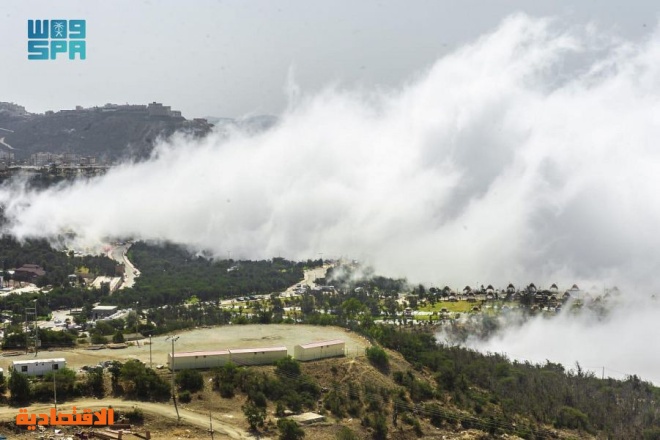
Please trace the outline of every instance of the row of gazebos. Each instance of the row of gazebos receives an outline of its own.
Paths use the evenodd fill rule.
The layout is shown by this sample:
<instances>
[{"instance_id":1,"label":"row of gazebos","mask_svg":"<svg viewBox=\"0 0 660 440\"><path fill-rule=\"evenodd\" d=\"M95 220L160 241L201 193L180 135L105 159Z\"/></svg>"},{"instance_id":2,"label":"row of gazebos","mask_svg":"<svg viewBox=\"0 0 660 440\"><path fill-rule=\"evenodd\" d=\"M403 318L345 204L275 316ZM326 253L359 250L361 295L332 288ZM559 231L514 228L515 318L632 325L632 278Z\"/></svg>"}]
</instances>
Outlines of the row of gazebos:
<instances>
[{"instance_id":1,"label":"row of gazebos","mask_svg":"<svg viewBox=\"0 0 660 440\"><path fill-rule=\"evenodd\" d=\"M566 301L573 296L577 295L580 291L579 287L575 284L560 296L557 284L552 284L549 289L539 290L533 282L523 289L516 289L513 284L509 284L505 290L497 290L491 285L474 289L467 285L462 291L457 293L447 286L442 289L434 289L449 301L455 301L466 300L470 302L475 302L479 299L486 300L494 300L502 298L516 301L533 294L533 299L537 301Z\"/></svg>"}]
</instances>

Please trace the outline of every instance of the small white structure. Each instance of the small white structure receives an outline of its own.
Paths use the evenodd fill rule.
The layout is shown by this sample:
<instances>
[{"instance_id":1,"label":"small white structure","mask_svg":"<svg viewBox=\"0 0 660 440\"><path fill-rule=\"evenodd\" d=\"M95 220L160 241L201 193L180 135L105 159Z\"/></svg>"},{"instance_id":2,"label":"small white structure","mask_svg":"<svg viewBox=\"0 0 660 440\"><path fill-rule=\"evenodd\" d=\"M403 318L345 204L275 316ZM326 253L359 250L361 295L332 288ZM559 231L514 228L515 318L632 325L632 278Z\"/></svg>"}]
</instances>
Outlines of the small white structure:
<instances>
[{"instance_id":1,"label":"small white structure","mask_svg":"<svg viewBox=\"0 0 660 440\"><path fill-rule=\"evenodd\" d=\"M287 348L282 346L280 347L254 348L244 349L229 349L231 362L239 366L250 365L265 365L274 363L274 362L287 356Z\"/></svg>"},{"instance_id":2,"label":"small white structure","mask_svg":"<svg viewBox=\"0 0 660 440\"><path fill-rule=\"evenodd\" d=\"M100 305L92 308L92 320L97 320L107 318L116 313L118 308L117 306L104 306Z\"/></svg>"},{"instance_id":3,"label":"small white structure","mask_svg":"<svg viewBox=\"0 0 660 440\"><path fill-rule=\"evenodd\" d=\"M301 361L305 361L321 359L333 357L345 356L345 342L342 340L329 340L294 346L294 359Z\"/></svg>"},{"instance_id":4,"label":"small white structure","mask_svg":"<svg viewBox=\"0 0 660 440\"><path fill-rule=\"evenodd\" d=\"M171 370L192 369L207 369L217 367L224 365L230 361L230 354L228 350L220 350L218 351L207 351L185 352L174 353L174 362L172 362L172 354L168 352L168 365Z\"/></svg>"},{"instance_id":5,"label":"small white structure","mask_svg":"<svg viewBox=\"0 0 660 440\"><path fill-rule=\"evenodd\" d=\"M56 358L52 359L41 359L18 361L13 361L11 366L12 372L19 372L31 376L42 376L49 372L62 369L66 367L66 360L63 358Z\"/></svg>"}]
</instances>

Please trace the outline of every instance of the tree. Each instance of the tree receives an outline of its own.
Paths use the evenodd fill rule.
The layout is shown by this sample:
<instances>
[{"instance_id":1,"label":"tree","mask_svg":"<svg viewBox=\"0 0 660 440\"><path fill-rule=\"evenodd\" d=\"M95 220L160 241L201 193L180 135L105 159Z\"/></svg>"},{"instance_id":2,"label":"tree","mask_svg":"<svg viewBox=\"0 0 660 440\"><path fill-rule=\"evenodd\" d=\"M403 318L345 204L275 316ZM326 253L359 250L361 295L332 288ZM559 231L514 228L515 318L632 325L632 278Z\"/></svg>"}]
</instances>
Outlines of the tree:
<instances>
[{"instance_id":1,"label":"tree","mask_svg":"<svg viewBox=\"0 0 660 440\"><path fill-rule=\"evenodd\" d=\"M241 407L247 420L251 430L258 430L258 428L264 426L264 422L266 415L265 409L258 406L251 402L248 402Z\"/></svg>"},{"instance_id":2,"label":"tree","mask_svg":"<svg viewBox=\"0 0 660 440\"><path fill-rule=\"evenodd\" d=\"M138 318L137 312L133 311L130 311L127 316L125 320L126 324L125 325L127 329L135 329L137 324L139 323Z\"/></svg>"},{"instance_id":3,"label":"tree","mask_svg":"<svg viewBox=\"0 0 660 440\"><path fill-rule=\"evenodd\" d=\"M301 372L300 362L294 359L290 356L285 357L275 362L276 369L276 373L280 376L289 377L296 377L300 376Z\"/></svg>"},{"instance_id":4,"label":"tree","mask_svg":"<svg viewBox=\"0 0 660 440\"><path fill-rule=\"evenodd\" d=\"M105 395L105 390L103 368L98 367L92 369L87 372L87 376L85 381L88 391L88 393L96 397L101 398Z\"/></svg>"},{"instance_id":5,"label":"tree","mask_svg":"<svg viewBox=\"0 0 660 440\"><path fill-rule=\"evenodd\" d=\"M374 417L373 422L373 430L374 428L373 437L376 440L386 440L387 436L388 429L386 420L384 415L379 413Z\"/></svg>"},{"instance_id":6,"label":"tree","mask_svg":"<svg viewBox=\"0 0 660 440\"><path fill-rule=\"evenodd\" d=\"M389 359L387 354L382 348L375 346L366 348L365 352L367 357L371 364L386 374L389 370Z\"/></svg>"},{"instance_id":7,"label":"tree","mask_svg":"<svg viewBox=\"0 0 660 440\"><path fill-rule=\"evenodd\" d=\"M97 320L96 323L95 328L97 333L103 335L110 335L114 333L115 332L115 328L107 321L103 320Z\"/></svg>"},{"instance_id":8,"label":"tree","mask_svg":"<svg viewBox=\"0 0 660 440\"><path fill-rule=\"evenodd\" d=\"M111 384L113 393L116 393L118 391L119 379L121 374L121 370L123 366L121 362L114 360L111 364L108 370L111 374Z\"/></svg>"},{"instance_id":9,"label":"tree","mask_svg":"<svg viewBox=\"0 0 660 440\"><path fill-rule=\"evenodd\" d=\"M124 343L125 341L122 331L119 330L114 334L112 339L113 343Z\"/></svg>"},{"instance_id":10,"label":"tree","mask_svg":"<svg viewBox=\"0 0 660 440\"><path fill-rule=\"evenodd\" d=\"M279 439L282 440L300 440L305 437L305 433L299 426L296 422L290 419L283 418L278 420L277 425L280 432Z\"/></svg>"},{"instance_id":11,"label":"tree","mask_svg":"<svg viewBox=\"0 0 660 440\"><path fill-rule=\"evenodd\" d=\"M306 315L310 314L315 311L316 307L315 306L315 299L312 295L306 294L305 293L302 297L301 304L301 309L302 313Z\"/></svg>"},{"instance_id":12,"label":"tree","mask_svg":"<svg viewBox=\"0 0 660 440\"><path fill-rule=\"evenodd\" d=\"M202 374L196 370L185 369L178 372L175 379L176 383L182 391L188 391L192 393L202 390L204 386L204 380Z\"/></svg>"},{"instance_id":13,"label":"tree","mask_svg":"<svg viewBox=\"0 0 660 440\"><path fill-rule=\"evenodd\" d=\"M91 340L92 344L99 345L105 344L107 341L105 337L99 333L95 333L97 332L91 334Z\"/></svg>"},{"instance_id":14,"label":"tree","mask_svg":"<svg viewBox=\"0 0 660 440\"><path fill-rule=\"evenodd\" d=\"M171 396L169 383L159 376L151 369L144 366L140 361L132 359L123 364L120 371L120 377L126 384L125 391L127 396L136 398L142 400L157 400L159 401L166 400Z\"/></svg>"},{"instance_id":15,"label":"tree","mask_svg":"<svg viewBox=\"0 0 660 440\"><path fill-rule=\"evenodd\" d=\"M359 313L364 310L365 306L356 298L350 298L342 304L342 308L344 312L348 319L352 319Z\"/></svg>"},{"instance_id":16,"label":"tree","mask_svg":"<svg viewBox=\"0 0 660 440\"><path fill-rule=\"evenodd\" d=\"M9 381L9 389L11 394L10 401L14 404L24 404L29 403L31 396L30 382L27 376L14 370L11 375Z\"/></svg>"},{"instance_id":17,"label":"tree","mask_svg":"<svg viewBox=\"0 0 660 440\"><path fill-rule=\"evenodd\" d=\"M44 377L43 382L37 383L33 386L33 397L42 401L50 401L53 397L53 384L56 384L56 387L58 399L64 400L72 396L76 393L75 386L76 372L69 368L64 367L58 370L51 371L45 374Z\"/></svg>"}]
</instances>

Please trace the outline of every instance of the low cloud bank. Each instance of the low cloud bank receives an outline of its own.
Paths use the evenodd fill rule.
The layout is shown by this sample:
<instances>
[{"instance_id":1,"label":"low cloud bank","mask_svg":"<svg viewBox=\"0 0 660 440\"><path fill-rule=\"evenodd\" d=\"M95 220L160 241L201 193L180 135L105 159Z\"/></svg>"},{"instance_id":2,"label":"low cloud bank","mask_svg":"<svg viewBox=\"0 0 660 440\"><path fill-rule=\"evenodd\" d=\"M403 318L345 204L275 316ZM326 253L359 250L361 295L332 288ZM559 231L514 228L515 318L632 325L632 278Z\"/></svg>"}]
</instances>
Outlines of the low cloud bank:
<instances>
[{"instance_id":1,"label":"low cloud bank","mask_svg":"<svg viewBox=\"0 0 660 440\"><path fill-rule=\"evenodd\" d=\"M477 282L505 286L508 282L545 284L581 282L656 287L655 269L660 266L660 236L654 232L660 221L660 149L656 148L660 133L660 39L657 33L634 45L591 29L562 28L555 21L518 15L505 20L496 30L438 60L431 68L396 90L358 91L332 88L313 96L300 96L274 127L263 134L212 135L200 142L180 137L159 146L151 160L117 167L100 179L31 192L19 184L0 188L0 201L10 222L4 231L19 237L56 237L75 231L68 245L93 249L109 237L172 241L222 257L267 258L279 255L294 259L344 256L370 262L379 273L421 282L459 286Z\"/></svg>"}]
</instances>

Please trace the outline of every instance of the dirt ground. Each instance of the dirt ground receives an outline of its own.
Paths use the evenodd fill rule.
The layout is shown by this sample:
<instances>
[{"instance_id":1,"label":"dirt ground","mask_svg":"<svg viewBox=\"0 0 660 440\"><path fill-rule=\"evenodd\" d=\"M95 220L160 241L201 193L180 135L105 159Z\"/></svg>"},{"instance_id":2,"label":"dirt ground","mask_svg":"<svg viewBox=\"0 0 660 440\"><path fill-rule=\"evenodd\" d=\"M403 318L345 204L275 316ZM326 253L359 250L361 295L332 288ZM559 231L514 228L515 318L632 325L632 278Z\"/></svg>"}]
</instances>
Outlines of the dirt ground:
<instances>
[{"instance_id":1,"label":"dirt ground","mask_svg":"<svg viewBox=\"0 0 660 440\"><path fill-rule=\"evenodd\" d=\"M175 352L209 350L218 350L230 348L255 348L281 346L286 346L289 354L293 356L294 345L333 339L345 340L347 356L352 357L364 354L364 349L369 346L369 342L359 335L338 327L323 327L294 324L271 325L230 325L196 329L177 333L178 339L175 343ZM125 361L131 359L139 359L148 365L150 361L150 348L154 368L158 365L167 365L167 355L172 349L171 342L163 335L152 338L151 347L148 339L138 341L140 346L135 345L122 349L114 349L88 350L84 348L44 351L37 354L23 354L16 356L3 356L0 360L0 367L7 371L12 361L57 358L65 358L69 368L78 369L85 365L94 365L107 360Z\"/></svg>"}]
</instances>

